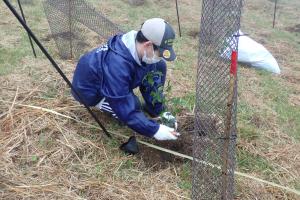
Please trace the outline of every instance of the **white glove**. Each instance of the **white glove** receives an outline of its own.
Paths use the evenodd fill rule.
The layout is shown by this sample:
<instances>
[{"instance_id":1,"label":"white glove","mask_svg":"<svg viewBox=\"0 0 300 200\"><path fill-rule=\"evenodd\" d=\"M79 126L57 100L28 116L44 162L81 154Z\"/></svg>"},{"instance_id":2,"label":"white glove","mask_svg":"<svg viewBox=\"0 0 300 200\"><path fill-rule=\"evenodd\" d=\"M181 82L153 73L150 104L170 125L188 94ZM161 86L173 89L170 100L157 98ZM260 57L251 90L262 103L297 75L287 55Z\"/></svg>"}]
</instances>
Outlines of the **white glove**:
<instances>
[{"instance_id":1,"label":"white glove","mask_svg":"<svg viewBox=\"0 0 300 200\"><path fill-rule=\"evenodd\" d=\"M157 140L176 140L179 135L180 137L180 134L174 131L174 129L164 125L160 124L158 131L155 133L153 137ZM176 134L175 136L172 132L176 133Z\"/></svg>"}]
</instances>

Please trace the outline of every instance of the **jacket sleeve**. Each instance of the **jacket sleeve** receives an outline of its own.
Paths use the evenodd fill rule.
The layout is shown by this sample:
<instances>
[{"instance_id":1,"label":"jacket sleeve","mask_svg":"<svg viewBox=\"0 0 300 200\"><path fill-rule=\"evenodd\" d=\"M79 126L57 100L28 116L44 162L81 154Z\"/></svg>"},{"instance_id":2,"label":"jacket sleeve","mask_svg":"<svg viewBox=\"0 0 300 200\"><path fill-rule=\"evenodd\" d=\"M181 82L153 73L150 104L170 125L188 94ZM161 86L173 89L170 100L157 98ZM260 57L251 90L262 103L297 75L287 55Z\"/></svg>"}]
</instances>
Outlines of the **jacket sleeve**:
<instances>
[{"instance_id":1,"label":"jacket sleeve","mask_svg":"<svg viewBox=\"0 0 300 200\"><path fill-rule=\"evenodd\" d=\"M153 135L157 132L159 128L159 124L153 120L148 119L142 111L141 108L140 103L137 97L132 93L131 93L123 97L119 98L117 98L107 97L107 100L110 105L112 109L120 120L125 123L128 127L132 129L138 133L148 137L153 137Z\"/></svg>"},{"instance_id":2,"label":"jacket sleeve","mask_svg":"<svg viewBox=\"0 0 300 200\"><path fill-rule=\"evenodd\" d=\"M140 87L140 91L144 99L145 103L144 107L145 111L149 113L152 117L156 117L160 115L160 113L164 111L165 110L163 89L164 87L166 76L166 64L163 60L153 66L153 70L148 72L144 78Z\"/></svg>"}]
</instances>

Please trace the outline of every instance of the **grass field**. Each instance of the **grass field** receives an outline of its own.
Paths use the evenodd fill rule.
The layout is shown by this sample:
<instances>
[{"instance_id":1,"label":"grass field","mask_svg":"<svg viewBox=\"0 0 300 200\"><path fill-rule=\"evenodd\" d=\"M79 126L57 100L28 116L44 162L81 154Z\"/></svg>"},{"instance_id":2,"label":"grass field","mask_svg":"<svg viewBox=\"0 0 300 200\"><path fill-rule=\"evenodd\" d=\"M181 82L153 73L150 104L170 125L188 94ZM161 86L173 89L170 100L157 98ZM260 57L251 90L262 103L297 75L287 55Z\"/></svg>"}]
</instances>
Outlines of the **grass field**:
<instances>
[{"instance_id":1,"label":"grass field","mask_svg":"<svg viewBox=\"0 0 300 200\"><path fill-rule=\"evenodd\" d=\"M67 86L54 70L48 61L36 47L38 58L33 57L26 33L1 1L0 6L0 158L0 199L189 199L191 192L191 167L189 161L158 163L150 163L145 156L125 156L118 148L124 138L107 139L97 128L85 125L78 121L96 125L85 109L74 101ZM276 58L282 70L280 76L239 65L238 78L238 109L237 170L300 191L300 27L300 0L279 0L276 27L272 28L274 0L245 0L241 26L242 31L249 34L251 38L263 44ZM190 114L194 108L198 45L197 35L199 31L201 4L201 0L179 0L182 33L182 37L177 39L175 46L178 57L177 61L168 65L168 79L172 88L168 95L168 103L177 114L183 116ZM142 6L132 6L125 0L96 1L90 0L93 5L124 30L138 29L143 20L153 17L164 17L177 29L175 1L146 0ZM50 32L40 0L33 3L24 3L24 10L29 25L54 57L68 77L72 79L72 73L77 60L60 60L53 40L48 40ZM300 199L293 193L237 176L236 181L236 199ZM97 115L110 131L117 133L130 134L130 130L125 128L98 111ZM35 108L27 105L45 108L73 118L77 121Z\"/></svg>"}]
</instances>

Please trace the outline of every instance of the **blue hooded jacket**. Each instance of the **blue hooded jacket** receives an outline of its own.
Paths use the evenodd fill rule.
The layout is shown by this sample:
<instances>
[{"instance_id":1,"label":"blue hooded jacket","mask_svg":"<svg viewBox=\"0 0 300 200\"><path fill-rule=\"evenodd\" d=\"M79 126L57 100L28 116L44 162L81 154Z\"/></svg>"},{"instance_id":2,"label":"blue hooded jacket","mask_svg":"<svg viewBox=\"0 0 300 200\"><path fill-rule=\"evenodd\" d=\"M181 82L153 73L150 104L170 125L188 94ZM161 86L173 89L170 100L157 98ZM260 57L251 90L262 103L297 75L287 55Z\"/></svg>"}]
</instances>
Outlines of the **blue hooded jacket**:
<instances>
[{"instance_id":1,"label":"blue hooded jacket","mask_svg":"<svg viewBox=\"0 0 300 200\"><path fill-rule=\"evenodd\" d=\"M109 40L107 44L102 46L87 53L80 58L75 70L72 84L82 97L84 102L89 106L94 106L99 103L101 99L105 97L110 106L119 119L132 129L137 132L145 136L152 137L159 130L159 125L156 121L148 119L143 112L138 98L133 91L138 86L145 101L147 110L151 115L156 116L160 114L164 109L163 103L153 99L153 91L163 98L162 88L165 82L166 72L166 64L163 60L158 63L149 65L142 62L140 66L135 60L128 49L122 41L122 35L116 35ZM152 73L152 80L148 81L147 75ZM78 97L72 93L75 99L79 101Z\"/></svg>"}]
</instances>

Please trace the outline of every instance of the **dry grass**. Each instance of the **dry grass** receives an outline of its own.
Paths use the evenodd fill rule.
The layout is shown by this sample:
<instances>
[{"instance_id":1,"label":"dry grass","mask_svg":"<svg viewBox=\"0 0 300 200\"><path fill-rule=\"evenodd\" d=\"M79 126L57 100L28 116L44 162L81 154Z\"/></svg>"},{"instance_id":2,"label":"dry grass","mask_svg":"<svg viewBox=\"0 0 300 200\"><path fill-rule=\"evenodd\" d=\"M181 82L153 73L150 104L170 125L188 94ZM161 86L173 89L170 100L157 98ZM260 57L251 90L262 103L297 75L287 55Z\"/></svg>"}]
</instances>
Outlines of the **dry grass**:
<instances>
[{"instance_id":1,"label":"dry grass","mask_svg":"<svg viewBox=\"0 0 300 200\"><path fill-rule=\"evenodd\" d=\"M102 134L80 124L71 121L42 111L16 105L20 103L39 106L57 111L87 122L91 123L91 119L82 107L78 106L69 96L64 96L63 93L66 87L59 78L51 78L52 71L43 70L41 74L46 73L48 78L36 87L29 83L27 77L15 75L13 79L9 77L0 77L1 81L5 81L5 87L1 88L1 92L10 102L1 101L0 105L3 112L0 119L1 129L0 139L1 153L1 159L0 163L1 173L0 181L1 199L18 199L22 198L29 199L111 199L179 199L188 194L177 187L176 183L180 179L171 167L155 172L151 171L145 167L143 161L134 157L125 156L119 151L117 146L109 146L107 139L102 138ZM48 90L45 86L49 82L56 83L57 90L61 92L51 99L41 99L41 91ZM14 87L14 81L28 83Z\"/></svg>"},{"instance_id":2,"label":"dry grass","mask_svg":"<svg viewBox=\"0 0 300 200\"><path fill-rule=\"evenodd\" d=\"M143 158L126 156L119 151L118 146L123 140L119 139L109 140L99 131L67 119L38 110L18 105L19 103L47 108L59 112L90 124L94 124L93 120L83 108L73 101L69 94L67 86L44 58L33 59L31 55L25 55L17 64L17 69L4 76L0 76L0 199L184 199L189 197L190 191L178 186L182 179L181 174L182 168L171 163L166 167L153 170L153 166L148 166ZM242 68L239 75L244 78L242 92L238 97L257 112L249 121L261 130L259 138L252 140L238 138L238 148L265 159L276 169L271 172L259 171L251 172L252 175L270 179L278 183L292 187L299 182L300 173L299 142L281 130L277 120L278 114L265 104L265 99L261 92L261 77L251 69ZM179 62L184 64L177 66L172 65L168 72L168 77L173 87L170 97L182 97L194 90L195 73L197 64L196 55L187 58L186 53L197 49L196 40L186 41L180 40ZM299 106L299 55L296 50L291 53L289 43L285 41L278 41L272 45L266 40L266 48L271 49L283 68L283 74L274 78L283 82L286 86L294 88L295 92L289 99L292 105ZM237 199L297 199L298 197L262 184L237 177L238 194ZM0 41L0 45L9 48L19 45L22 38L19 33L21 28L1 3L0 9L1 17L5 16L5 20L0 20L0 36L7 39ZM195 3L191 1L185 0L181 2L181 11L192 15L182 15L182 23L185 31L194 36L198 19L196 9L190 9ZM129 133L130 131L119 126L104 115L96 113L106 126L116 132ZM71 78L75 62L58 60L67 76ZM273 33L268 30L261 30L262 35L254 35L256 40L265 39ZM49 27L43 19L40 23L42 29L41 38L47 38L46 27ZM191 124L185 113L180 113L184 128ZM246 10L257 10L262 7L249 3ZM115 20L119 22L130 22L128 16L123 16ZM103 10L108 13L113 13L115 9L103 6ZM249 22L246 27L257 28L255 23ZM169 6L162 1L156 1L165 7ZM14 67L9 62L6 67ZM54 41L48 41L52 47ZM168 16L174 23L175 19Z\"/></svg>"},{"instance_id":3,"label":"dry grass","mask_svg":"<svg viewBox=\"0 0 300 200\"><path fill-rule=\"evenodd\" d=\"M153 171L152 166L148 166L142 158L124 156L118 149L117 145L110 143L102 134L80 124L43 111L16 105L21 103L43 107L62 113L90 124L92 119L83 108L75 103L72 98L65 94L66 86L54 72L46 67L36 75L43 81L35 80L30 82L30 76L19 75L15 72L14 78L8 76L0 77L0 81L5 83L1 91L9 101L0 101L0 107L4 112L0 115L1 133L0 137L1 155L0 167L1 171L1 181L0 188L2 192L1 198L8 199L96 199L183 199L188 197L188 191L179 188L178 183L181 179L178 175L180 169L172 165ZM238 178L239 188L247 189L247 193L237 197L243 199L250 199L254 196L259 196L266 200L273 193L274 198L285 199L294 198L282 191L267 187L262 187L258 183ZM277 152L269 152L270 160L276 160L277 163L284 162L290 163L286 155L295 155L297 146L291 146L283 151L279 143ZM296 166L285 166L281 172L277 170L277 174L285 174L289 177L299 177ZM43 97L43 91L47 90L46 84L55 83L58 91L53 98ZM250 148L251 144L241 144L250 152L260 154L256 147ZM108 126L114 124L100 113L101 120ZM183 114L180 118L184 121L183 126L190 124L191 120ZM33 67L36 62L29 58L26 65ZM64 63L63 68L69 73L68 67L73 63ZM279 181L284 185L289 181ZM15 82L20 83L15 87ZM116 129L117 132L124 129ZM44 78L41 74L46 74Z\"/></svg>"},{"instance_id":4,"label":"dry grass","mask_svg":"<svg viewBox=\"0 0 300 200\"><path fill-rule=\"evenodd\" d=\"M33 105L51 109L92 124L93 120L83 108L73 101L69 94L67 86L44 58L33 59L30 55L20 59L18 68L11 73L0 77L1 86L0 91L1 95L0 102L0 169L0 199L7 199L184 199L189 193L176 185L180 180L177 170L171 166L153 173L150 167L146 167L144 161L135 157L125 156L119 151L118 146L122 141L110 141L97 130L42 111L16 105L21 104ZM8 21L1 21L1 28L16 27L15 33L19 31L17 23L8 11L1 5L1 13L6 14ZM19 44L21 37L16 34L9 35L3 34L8 40L1 40L1 45L8 47ZM60 66L70 79L74 68L74 62L58 60ZM100 114L100 119L108 127L117 125L104 116ZM48 33L44 32L40 37L47 39ZM50 41L52 47L54 42ZM41 24L45 23L44 19Z\"/></svg>"}]
</instances>

